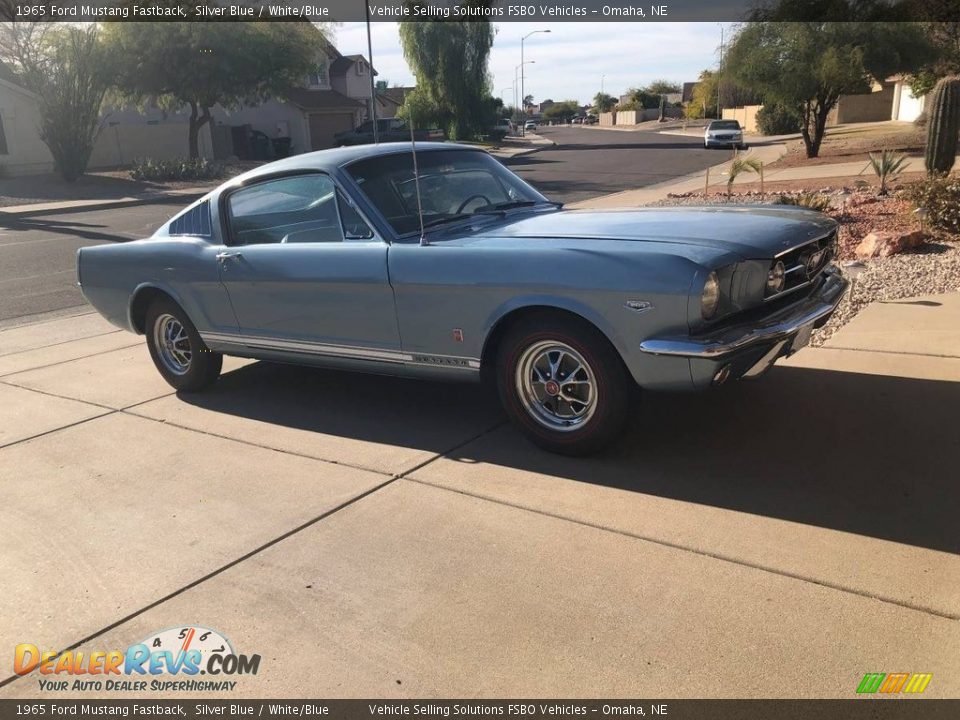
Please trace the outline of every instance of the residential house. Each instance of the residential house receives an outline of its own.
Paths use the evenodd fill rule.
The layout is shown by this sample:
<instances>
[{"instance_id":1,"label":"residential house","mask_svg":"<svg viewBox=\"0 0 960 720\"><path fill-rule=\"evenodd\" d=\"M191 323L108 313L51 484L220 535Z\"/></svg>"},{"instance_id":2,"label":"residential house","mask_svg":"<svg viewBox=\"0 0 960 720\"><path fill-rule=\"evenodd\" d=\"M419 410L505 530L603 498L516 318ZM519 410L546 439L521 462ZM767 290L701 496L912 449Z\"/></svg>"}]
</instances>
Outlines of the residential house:
<instances>
[{"instance_id":1,"label":"residential house","mask_svg":"<svg viewBox=\"0 0 960 720\"><path fill-rule=\"evenodd\" d=\"M910 87L908 76L898 75L887 79L893 88L890 119L894 120L911 122L917 119L925 108L926 96L915 97Z\"/></svg>"},{"instance_id":2,"label":"residential house","mask_svg":"<svg viewBox=\"0 0 960 720\"><path fill-rule=\"evenodd\" d=\"M321 39L315 69L303 81L302 86L288 91L283 98L270 99L257 105L228 108L217 105L212 108L213 122L201 130L200 147L202 156L221 159L232 156L255 159L268 159L278 154L295 154L333 147L335 134L352 129L371 116L371 73L376 77L376 72L362 55L343 55L330 43ZM170 112L154 106L143 111L133 108L108 109L105 120L105 127L95 149L90 167L107 167L127 164L139 157L175 157L187 155L189 110L185 108ZM396 113L394 104L377 98L377 115L391 117ZM387 115L382 114L388 107L392 111Z\"/></svg>"},{"instance_id":3,"label":"residential house","mask_svg":"<svg viewBox=\"0 0 960 720\"><path fill-rule=\"evenodd\" d=\"M391 118L396 117L397 112L404 102L406 98L416 87L393 87L380 90L376 92L377 102L377 118Z\"/></svg>"},{"instance_id":4,"label":"residential house","mask_svg":"<svg viewBox=\"0 0 960 720\"><path fill-rule=\"evenodd\" d=\"M38 130L40 122L38 97L18 83L14 74L6 65L0 63L0 174L18 175L43 173L51 171L53 167L53 160L46 145L41 141Z\"/></svg>"}]
</instances>

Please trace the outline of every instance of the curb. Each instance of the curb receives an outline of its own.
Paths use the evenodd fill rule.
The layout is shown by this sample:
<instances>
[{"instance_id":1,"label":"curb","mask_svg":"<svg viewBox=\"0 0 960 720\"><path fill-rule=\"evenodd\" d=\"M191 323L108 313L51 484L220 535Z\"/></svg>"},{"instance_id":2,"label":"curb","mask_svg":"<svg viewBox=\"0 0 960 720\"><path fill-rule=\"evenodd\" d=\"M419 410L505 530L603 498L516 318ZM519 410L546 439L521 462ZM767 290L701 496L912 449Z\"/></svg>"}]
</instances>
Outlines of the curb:
<instances>
[{"instance_id":1,"label":"curb","mask_svg":"<svg viewBox=\"0 0 960 720\"><path fill-rule=\"evenodd\" d=\"M98 210L105 210L142 205L174 203L180 201L191 202L209 192L213 188L197 188L161 193L145 197L133 197L103 200L79 201L68 201L60 204L52 203L37 203L33 205L12 206L8 208L0 208L0 220L6 217L14 218L41 215L49 215L75 213Z\"/></svg>"}]
</instances>

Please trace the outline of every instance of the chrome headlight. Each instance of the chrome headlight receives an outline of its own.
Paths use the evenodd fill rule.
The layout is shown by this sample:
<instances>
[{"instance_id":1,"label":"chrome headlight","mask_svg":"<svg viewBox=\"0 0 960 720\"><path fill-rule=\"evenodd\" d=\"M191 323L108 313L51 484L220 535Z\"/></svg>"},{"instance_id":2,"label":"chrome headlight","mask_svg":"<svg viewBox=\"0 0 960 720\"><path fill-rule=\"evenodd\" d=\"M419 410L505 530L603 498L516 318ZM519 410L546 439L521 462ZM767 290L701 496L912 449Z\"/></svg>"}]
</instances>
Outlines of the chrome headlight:
<instances>
[{"instance_id":1,"label":"chrome headlight","mask_svg":"<svg viewBox=\"0 0 960 720\"><path fill-rule=\"evenodd\" d=\"M769 271L766 282L766 291L768 296L775 295L783 290L785 283L785 267L782 261L776 261Z\"/></svg>"},{"instance_id":2,"label":"chrome headlight","mask_svg":"<svg viewBox=\"0 0 960 720\"><path fill-rule=\"evenodd\" d=\"M708 275L701 298L701 315L704 320L710 320L716 313L719 305L720 295L720 288L717 273L714 271Z\"/></svg>"}]
</instances>

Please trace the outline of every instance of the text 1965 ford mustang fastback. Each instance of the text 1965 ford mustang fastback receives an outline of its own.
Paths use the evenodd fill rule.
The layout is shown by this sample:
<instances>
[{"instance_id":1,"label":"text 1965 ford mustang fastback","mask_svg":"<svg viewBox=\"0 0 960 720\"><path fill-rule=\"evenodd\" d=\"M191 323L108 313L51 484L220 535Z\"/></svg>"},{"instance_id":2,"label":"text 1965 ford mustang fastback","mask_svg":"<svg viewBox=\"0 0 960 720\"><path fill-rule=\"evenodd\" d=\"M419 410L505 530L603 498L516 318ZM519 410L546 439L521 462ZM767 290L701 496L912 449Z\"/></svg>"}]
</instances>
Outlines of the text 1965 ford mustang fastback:
<instances>
[{"instance_id":1,"label":"text 1965 ford mustang fastback","mask_svg":"<svg viewBox=\"0 0 960 720\"><path fill-rule=\"evenodd\" d=\"M218 378L223 354L397 375L494 381L508 415L534 442L557 452L588 453L611 441L625 425L634 384L646 389L700 389L762 374L778 358L796 351L834 310L847 284L833 265L837 225L821 214L800 209L744 208L649 209L597 212L563 210L481 150L449 144L419 143L414 156L408 143L353 147L306 154L272 163L229 181L179 213L150 238L124 244L83 248L78 254L78 279L88 301L112 323L144 335L156 368L173 387L183 391L200 391Z\"/></svg>"}]
</instances>

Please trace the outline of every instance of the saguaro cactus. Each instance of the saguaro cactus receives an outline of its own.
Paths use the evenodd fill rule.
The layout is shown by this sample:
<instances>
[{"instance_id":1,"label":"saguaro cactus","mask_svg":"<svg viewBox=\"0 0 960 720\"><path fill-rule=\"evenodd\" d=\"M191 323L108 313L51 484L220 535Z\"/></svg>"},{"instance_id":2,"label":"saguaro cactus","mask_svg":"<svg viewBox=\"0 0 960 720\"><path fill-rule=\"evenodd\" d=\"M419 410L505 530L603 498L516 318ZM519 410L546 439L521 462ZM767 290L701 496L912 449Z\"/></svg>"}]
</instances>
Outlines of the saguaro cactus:
<instances>
[{"instance_id":1,"label":"saguaro cactus","mask_svg":"<svg viewBox=\"0 0 960 720\"><path fill-rule=\"evenodd\" d=\"M928 173L932 175L949 173L954 165L960 130L960 76L949 76L941 79L930 93L928 108L928 123L925 153L925 165Z\"/></svg>"}]
</instances>

